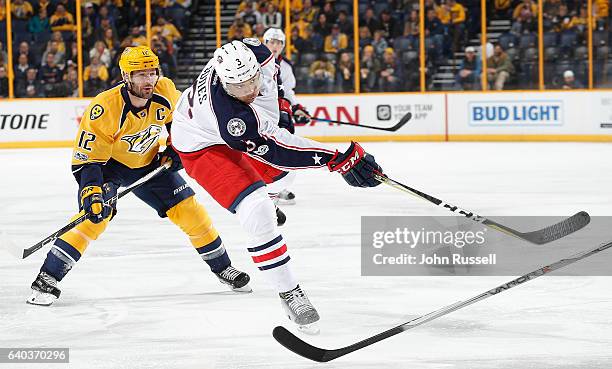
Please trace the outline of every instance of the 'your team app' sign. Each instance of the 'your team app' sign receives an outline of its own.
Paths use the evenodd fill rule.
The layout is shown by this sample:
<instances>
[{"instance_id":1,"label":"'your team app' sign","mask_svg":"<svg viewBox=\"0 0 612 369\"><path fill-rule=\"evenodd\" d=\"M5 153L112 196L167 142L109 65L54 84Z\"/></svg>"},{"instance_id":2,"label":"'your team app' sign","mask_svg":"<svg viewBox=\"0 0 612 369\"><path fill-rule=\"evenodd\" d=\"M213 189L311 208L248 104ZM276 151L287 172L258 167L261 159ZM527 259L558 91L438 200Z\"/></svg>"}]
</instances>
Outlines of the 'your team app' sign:
<instances>
[{"instance_id":1,"label":"'your team app' sign","mask_svg":"<svg viewBox=\"0 0 612 369\"><path fill-rule=\"evenodd\" d=\"M524 100L522 101L488 101L470 102L468 105L468 121L470 126L559 126L564 124L564 108L563 101L557 100Z\"/></svg>"}]
</instances>

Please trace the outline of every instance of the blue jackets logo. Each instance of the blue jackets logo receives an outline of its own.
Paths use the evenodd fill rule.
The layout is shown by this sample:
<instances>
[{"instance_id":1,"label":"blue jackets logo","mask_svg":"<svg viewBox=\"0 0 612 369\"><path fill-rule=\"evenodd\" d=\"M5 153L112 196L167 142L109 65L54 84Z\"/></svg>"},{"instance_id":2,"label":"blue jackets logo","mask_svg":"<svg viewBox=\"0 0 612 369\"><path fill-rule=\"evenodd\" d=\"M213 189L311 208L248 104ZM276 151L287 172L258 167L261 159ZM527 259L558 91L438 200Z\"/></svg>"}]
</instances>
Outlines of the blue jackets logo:
<instances>
[{"instance_id":1,"label":"blue jackets logo","mask_svg":"<svg viewBox=\"0 0 612 369\"><path fill-rule=\"evenodd\" d=\"M524 101L490 101L468 102L468 121L470 126L560 126L564 124L564 105L562 100L526 100Z\"/></svg>"}]
</instances>

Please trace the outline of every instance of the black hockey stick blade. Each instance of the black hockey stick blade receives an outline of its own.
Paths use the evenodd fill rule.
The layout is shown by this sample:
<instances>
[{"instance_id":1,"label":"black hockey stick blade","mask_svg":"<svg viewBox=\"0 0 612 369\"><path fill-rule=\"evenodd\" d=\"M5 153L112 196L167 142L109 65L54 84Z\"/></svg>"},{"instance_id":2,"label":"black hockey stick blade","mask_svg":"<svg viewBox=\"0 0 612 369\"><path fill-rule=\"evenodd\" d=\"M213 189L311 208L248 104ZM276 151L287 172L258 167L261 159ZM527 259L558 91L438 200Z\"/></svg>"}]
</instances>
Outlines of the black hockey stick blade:
<instances>
[{"instance_id":1,"label":"black hockey stick blade","mask_svg":"<svg viewBox=\"0 0 612 369\"><path fill-rule=\"evenodd\" d=\"M398 130L402 127L408 122L409 122L412 117L412 112L407 112L393 127L380 127L362 124L357 124L346 122L328 119L320 118L315 118L313 117L310 119L318 121L334 123L342 125L347 125L357 127L386 131L390 132L394 132Z\"/></svg>"},{"instance_id":2,"label":"black hockey stick blade","mask_svg":"<svg viewBox=\"0 0 612 369\"><path fill-rule=\"evenodd\" d=\"M319 362L327 362L378 342L431 321L498 294L529 281L594 255L612 247L612 241L593 248L556 261L551 264L543 266L533 271L482 293L469 299L454 303L432 312L410 320L397 326L348 346L336 349L323 349L309 344L299 338L285 328L280 326L275 327L273 331L273 337L282 345L294 353L311 360Z\"/></svg>"},{"instance_id":3,"label":"black hockey stick blade","mask_svg":"<svg viewBox=\"0 0 612 369\"><path fill-rule=\"evenodd\" d=\"M582 211L558 223L552 225L545 228L529 232L522 232L503 225L485 217L446 202L433 196L408 186L384 175L380 174L375 174L375 178L381 182L399 190L410 194L465 217L473 221L481 223L489 227L512 236L531 243L540 245L545 244L564 237L585 227L590 221L590 217L588 213Z\"/></svg>"},{"instance_id":4,"label":"black hockey stick blade","mask_svg":"<svg viewBox=\"0 0 612 369\"><path fill-rule=\"evenodd\" d=\"M488 219L482 223L485 224L500 231L538 245L545 244L560 239L583 228L590 223L590 217L588 213L584 211L580 211L572 216L552 225L542 229L530 232L522 233L516 231L503 225Z\"/></svg>"}]
</instances>

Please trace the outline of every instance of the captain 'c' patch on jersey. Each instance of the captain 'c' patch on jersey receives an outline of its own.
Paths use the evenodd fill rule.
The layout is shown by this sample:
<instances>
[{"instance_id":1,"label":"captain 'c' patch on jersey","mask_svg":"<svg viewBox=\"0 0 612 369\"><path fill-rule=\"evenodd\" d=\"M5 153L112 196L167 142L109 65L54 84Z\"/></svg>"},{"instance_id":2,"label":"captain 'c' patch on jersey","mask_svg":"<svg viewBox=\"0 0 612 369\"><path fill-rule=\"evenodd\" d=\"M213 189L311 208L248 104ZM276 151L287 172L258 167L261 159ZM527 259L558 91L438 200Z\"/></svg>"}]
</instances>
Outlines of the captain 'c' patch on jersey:
<instances>
[{"instance_id":1,"label":"captain 'c' patch on jersey","mask_svg":"<svg viewBox=\"0 0 612 369\"><path fill-rule=\"evenodd\" d=\"M104 109L101 105L97 104L93 106L90 112L90 120L94 120L100 117L104 113Z\"/></svg>"},{"instance_id":2,"label":"captain 'c' patch on jersey","mask_svg":"<svg viewBox=\"0 0 612 369\"><path fill-rule=\"evenodd\" d=\"M121 141L126 141L129 145L128 152L143 154L149 150L153 144L157 142L162 131L162 127L158 125L152 125L145 129L132 135L127 135L121 138Z\"/></svg>"}]
</instances>

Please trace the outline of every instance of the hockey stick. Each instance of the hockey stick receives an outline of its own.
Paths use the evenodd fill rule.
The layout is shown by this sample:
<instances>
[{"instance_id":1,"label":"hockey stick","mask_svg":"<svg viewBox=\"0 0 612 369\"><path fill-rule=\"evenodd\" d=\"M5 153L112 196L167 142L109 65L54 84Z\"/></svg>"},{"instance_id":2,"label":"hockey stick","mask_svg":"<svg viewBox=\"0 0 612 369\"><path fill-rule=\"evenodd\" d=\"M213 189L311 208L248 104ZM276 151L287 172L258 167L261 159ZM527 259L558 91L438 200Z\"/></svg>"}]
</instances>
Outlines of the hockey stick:
<instances>
[{"instance_id":1,"label":"hockey stick","mask_svg":"<svg viewBox=\"0 0 612 369\"><path fill-rule=\"evenodd\" d=\"M408 122L412 117L412 113L408 112L400 119L398 123L391 127L380 127L368 125L358 124L328 119L311 117L311 120L340 124L341 125L347 125L357 127L366 128L385 131L394 132L398 130Z\"/></svg>"},{"instance_id":2,"label":"hockey stick","mask_svg":"<svg viewBox=\"0 0 612 369\"><path fill-rule=\"evenodd\" d=\"M24 259L43 247L47 244L53 242L62 235L87 219L87 214L83 213L77 218L41 241L30 247L23 250L23 254L22 259ZM169 162L157 168L141 178L105 202L106 205L111 205L117 202L118 200L134 190L140 187L148 181L157 176L169 168Z\"/></svg>"},{"instance_id":3,"label":"hockey stick","mask_svg":"<svg viewBox=\"0 0 612 369\"><path fill-rule=\"evenodd\" d=\"M285 328L280 326L275 327L273 331L274 338L283 346L297 354L314 361L323 362L327 362L378 342L395 335L416 327L487 298L500 293L558 269L562 268L612 247L612 241L592 249L575 254L567 258L559 260L547 266L544 266L538 269L469 299L452 304L430 313L411 320L400 325L368 338L351 345L337 349L324 349L313 346L305 342L293 334Z\"/></svg>"},{"instance_id":4,"label":"hockey stick","mask_svg":"<svg viewBox=\"0 0 612 369\"><path fill-rule=\"evenodd\" d=\"M445 202L439 199L403 184L383 175L375 175L377 180L392 187L411 194L454 212L462 215L474 221L520 239L539 245L551 242L566 236L586 226L590 221L590 217L588 213L584 211L579 212L570 217L550 226L539 230L523 233L484 217Z\"/></svg>"}]
</instances>

